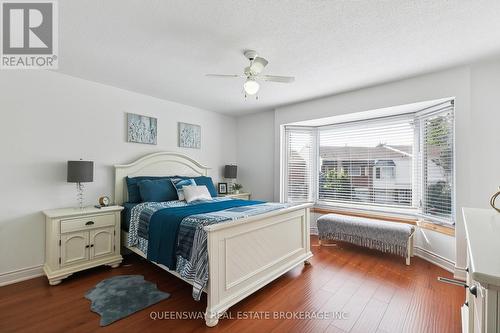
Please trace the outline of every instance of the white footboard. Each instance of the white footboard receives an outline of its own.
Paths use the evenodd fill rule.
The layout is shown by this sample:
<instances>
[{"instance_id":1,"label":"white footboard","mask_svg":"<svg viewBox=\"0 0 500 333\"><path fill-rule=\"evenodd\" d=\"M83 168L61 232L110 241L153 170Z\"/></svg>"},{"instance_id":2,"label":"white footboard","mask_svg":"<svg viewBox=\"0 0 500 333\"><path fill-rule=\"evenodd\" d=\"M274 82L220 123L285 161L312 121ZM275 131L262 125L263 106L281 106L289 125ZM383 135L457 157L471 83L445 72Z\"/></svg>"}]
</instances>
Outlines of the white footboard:
<instances>
[{"instance_id":1,"label":"white footboard","mask_svg":"<svg viewBox=\"0 0 500 333\"><path fill-rule=\"evenodd\" d=\"M215 326L220 316L231 306L246 297L312 256L310 249L310 225L309 208L312 204L305 204L282 210L244 219L234 222L217 224L206 227L208 234L209 274L209 284L207 290L208 295L206 315L206 326Z\"/></svg>"}]
</instances>

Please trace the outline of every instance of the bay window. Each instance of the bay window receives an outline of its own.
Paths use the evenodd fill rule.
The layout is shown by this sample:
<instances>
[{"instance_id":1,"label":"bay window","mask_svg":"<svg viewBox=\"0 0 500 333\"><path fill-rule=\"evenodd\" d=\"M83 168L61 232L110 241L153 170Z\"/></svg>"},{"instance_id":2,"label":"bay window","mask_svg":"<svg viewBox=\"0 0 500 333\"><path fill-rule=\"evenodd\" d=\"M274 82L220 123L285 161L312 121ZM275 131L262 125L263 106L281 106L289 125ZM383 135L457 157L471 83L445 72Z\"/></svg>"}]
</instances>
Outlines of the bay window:
<instances>
[{"instance_id":1,"label":"bay window","mask_svg":"<svg viewBox=\"0 0 500 333\"><path fill-rule=\"evenodd\" d=\"M403 213L423 217L431 221L453 224L454 196L453 101L449 100L421 111L393 116L312 127L284 126L282 177L282 193L284 201L293 202L312 201L320 205Z\"/></svg>"}]
</instances>

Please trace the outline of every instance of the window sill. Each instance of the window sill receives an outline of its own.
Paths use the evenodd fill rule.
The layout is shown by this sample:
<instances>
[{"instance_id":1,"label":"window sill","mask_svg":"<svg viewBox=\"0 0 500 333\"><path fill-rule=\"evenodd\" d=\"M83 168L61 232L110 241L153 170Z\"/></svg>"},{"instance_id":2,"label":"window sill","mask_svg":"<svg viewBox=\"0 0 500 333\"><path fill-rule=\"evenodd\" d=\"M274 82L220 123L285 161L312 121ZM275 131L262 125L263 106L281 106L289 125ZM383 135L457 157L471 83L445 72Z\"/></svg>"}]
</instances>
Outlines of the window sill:
<instances>
[{"instance_id":1,"label":"window sill","mask_svg":"<svg viewBox=\"0 0 500 333\"><path fill-rule=\"evenodd\" d=\"M423 229L430 230L443 234L453 237L455 237L455 228L436 224L434 223L423 220L419 220L416 225Z\"/></svg>"},{"instance_id":2,"label":"window sill","mask_svg":"<svg viewBox=\"0 0 500 333\"><path fill-rule=\"evenodd\" d=\"M332 213L344 215L352 216L375 219L398 223L404 223L414 225L420 227L418 228L429 230L446 235L453 237L455 236L455 229L451 227L440 225L427 221L414 218L403 217L379 214L380 213L365 212L352 210L317 207L313 207L310 211L314 213L325 214Z\"/></svg>"},{"instance_id":3,"label":"window sill","mask_svg":"<svg viewBox=\"0 0 500 333\"><path fill-rule=\"evenodd\" d=\"M388 206L368 205L364 205L352 203L336 202L334 203L322 201L316 201L316 207L341 211L372 214L384 216L394 216L398 218L413 220L417 220L418 218L416 215L418 211L414 208L409 207L405 207L391 206L389 209ZM390 209L390 212L387 210Z\"/></svg>"}]
</instances>

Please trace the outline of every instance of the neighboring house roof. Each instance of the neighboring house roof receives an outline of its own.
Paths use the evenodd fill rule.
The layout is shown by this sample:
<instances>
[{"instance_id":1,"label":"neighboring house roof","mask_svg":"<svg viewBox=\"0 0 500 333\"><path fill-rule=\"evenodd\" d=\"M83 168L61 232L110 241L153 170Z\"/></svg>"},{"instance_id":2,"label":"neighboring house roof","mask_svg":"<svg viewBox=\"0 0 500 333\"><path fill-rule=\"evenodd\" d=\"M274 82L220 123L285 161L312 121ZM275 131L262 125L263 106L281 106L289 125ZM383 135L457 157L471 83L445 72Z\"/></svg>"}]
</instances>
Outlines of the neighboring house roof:
<instances>
[{"instance_id":1,"label":"neighboring house roof","mask_svg":"<svg viewBox=\"0 0 500 333\"><path fill-rule=\"evenodd\" d=\"M381 144L375 147L348 147L324 146L320 147L320 157L324 160L366 160L367 154L370 158L370 160L388 160L398 158L406 158L412 155L412 146L400 145L392 145L390 146Z\"/></svg>"}]
</instances>

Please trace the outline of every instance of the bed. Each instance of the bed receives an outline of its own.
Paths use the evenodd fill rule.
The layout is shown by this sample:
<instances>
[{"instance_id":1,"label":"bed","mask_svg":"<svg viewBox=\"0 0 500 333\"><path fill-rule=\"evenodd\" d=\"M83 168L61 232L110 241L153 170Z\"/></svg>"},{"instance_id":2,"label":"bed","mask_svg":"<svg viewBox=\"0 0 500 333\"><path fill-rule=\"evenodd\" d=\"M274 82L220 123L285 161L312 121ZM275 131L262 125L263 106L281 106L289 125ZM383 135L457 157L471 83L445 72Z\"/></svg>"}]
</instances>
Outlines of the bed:
<instances>
[{"instance_id":1,"label":"bed","mask_svg":"<svg viewBox=\"0 0 500 333\"><path fill-rule=\"evenodd\" d=\"M310 249L310 215L309 210L312 204L301 204L297 205L285 205L257 214L206 225L202 229L205 237L208 266L207 272L208 276L207 283L202 289L207 295L207 305L205 315L206 325L210 327L217 325L219 319L227 309L293 268L303 263L308 264L308 259L312 257ZM115 166L115 200L117 204L127 203L128 195L126 177L151 176L185 176L190 177L207 176L210 169L184 154L170 152L161 152L148 155L130 164ZM127 241L131 236L128 229L121 232L125 248L147 259L144 246L133 245ZM158 262L151 261L161 268L195 286L195 281ZM131 205L130 209L138 209Z\"/></svg>"}]
</instances>

